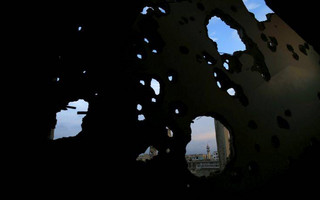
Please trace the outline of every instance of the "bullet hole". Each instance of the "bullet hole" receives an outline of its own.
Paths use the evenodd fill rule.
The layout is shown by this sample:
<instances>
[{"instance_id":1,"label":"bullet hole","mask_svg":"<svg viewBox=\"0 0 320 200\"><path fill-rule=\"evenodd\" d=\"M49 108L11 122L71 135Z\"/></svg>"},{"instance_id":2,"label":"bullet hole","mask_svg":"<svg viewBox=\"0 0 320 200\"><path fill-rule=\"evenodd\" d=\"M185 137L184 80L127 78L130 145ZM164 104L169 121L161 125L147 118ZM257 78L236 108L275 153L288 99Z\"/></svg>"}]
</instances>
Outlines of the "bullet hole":
<instances>
[{"instance_id":1,"label":"bullet hole","mask_svg":"<svg viewBox=\"0 0 320 200\"><path fill-rule=\"evenodd\" d=\"M239 100L243 106L247 106L249 104L248 99L245 95L241 86L237 84L230 80L228 76L226 75L224 71L218 68L214 68L213 71L213 75L216 81L216 83L218 87L219 88L226 92L231 96L233 96Z\"/></svg>"},{"instance_id":2,"label":"bullet hole","mask_svg":"<svg viewBox=\"0 0 320 200\"><path fill-rule=\"evenodd\" d=\"M287 48L290 52L294 52L294 48L291 46L293 45L287 44Z\"/></svg>"},{"instance_id":3,"label":"bullet hole","mask_svg":"<svg viewBox=\"0 0 320 200\"><path fill-rule=\"evenodd\" d=\"M223 66L226 70L229 70L229 64L226 62L225 63L224 61Z\"/></svg>"},{"instance_id":4,"label":"bullet hole","mask_svg":"<svg viewBox=\"0 0 320 200\"><path fill-rule=\"evenodd\" d=\"M286 109L284 113L285 115L285 116L289 117L293 116L292 115L291 111L287 109L287 111Z\"/></svg>"},{"instance_id":5,"label":"bullet hole","mask_svg":"<svg viewBox=\"0 0 320 200\"><path fill-rule=\"evenodd\" d=\"M177 73L174 71L173 70L169 70L168 74L167 78L168 77L169 82L176 83L177 81Z\"/></svg>"},{"instance_id":6,"label":"bullet hole","mask_svg":"<svg viewBox=\"0 0 320 200\"><path fill-rule=\"evenodd\" d=\"M254 130L258 128L258 127L255 121L251 120L248 122L248 127Z\"/></svg>"},{"instance_id":7,"label":"bullet hole","mask_svg":"<svg viewBox=\"0 0 320 200\"><path fill-rule=\"evenodd\" d=\"M279 128L286 129L290 129L289 123L283 118L281 116L277 116L277 123Z\"/></svg>"},{"instance_id":8,"label":"bullet hole","mask_svg":"<svg viewBox=\"0 0 320 200\"><path fill-rule=\"evenodd\" d=\"M79 26L78 29L79 33L82 29L82 26Z\"/></svg>"},{"instance_id":9,"label":"bullet hole","mask_svg":"<svg viewBox=\"0 0 320 200\"><path fill-rule=\"evenodd\" d=\"M221 60L225 62L223 62L223 67L230 73L234 73L234 72L238 73L241 72L242 68L242 65L238 58L238 57L231 55L227 54L224 54L221 56Z\"/></svg>"},{"instance_id":10,"label":"bullet hole","mask_svg":"<svg viewBox=\"0 0 320 200\"><path fill-rule=\"evenodd\" d=\"M159 9L161 13L166 14L166 10L160 7L157 8Z\"/></svg>"},{"instance_id":11,"label":"bullet hole","mask_svg":"<svg viewBox=\"0 0 320 200\"><path fill-rule=\"evenodd\" d=\"M197 3L197 7L199 10L204 11L205 9L204 5L201 3Z\"/></svg>"},{"instance_id":12,"label":"bullet hole","mask_svg":"<svg viewBox=\"0 0 320 200\"><path fill-rule=\"evenodd\" d=\"M320 92L318 92L317 95L320 101Z\"/></svg>"},{"instance_id":13,"label":"bullet hole","mask_svg":"<svg viewBox=\"0 0 320 200\"><path fill-rule=\"evenodd\" d=\"M154 90L155 94L158 95L160 94L160 84L157 80L152 78L150 83L150 87Z\"/></svg>"},{"instance_id":14,"label":"bullet hole","mask_svg":"<svg viewBox=\"0 0 320 200\"><path fill-rule=\"evenodd\" d=\"M192 21L195 21L195 19L192 15L189 19Z\"/></svg>"},{"instance_id":15,"label":"bullet hole","mask_svg":"<svg viewBox=\"0 0 320 200\"><path fill-rule=\"evenodd\" d=\"M188 48L184 46L180 46L179 49L182 54L188 54L189 53L189 49Z\"/></svg>"},{"instance_id":16,"label":"bullet hole","mask_svg":"<svg viewBox=\"0 0 320 200\"><path fill-rule=\"evenodd\" d=\"M233 89L235 88L229 88L227 91L227 93L231 96L235 96L236 94L235 90Z\"/></svg>"},{"instance_id":17,"label":"bullet hole","mask_svg":"<svg viewBox=\"0 0 320 200\"><path fill-rule=\"evenodd\" d=\"M293 45L287 44L287 48L291 53L292 51L292 55L295 60L299 60L299 55L295 52L293 47L291 46Z\"/></svg>"},{"instance_id":18,"label":"bullet hole","mask_svg":"<svg viewBox=\"0 0 320 200\"><path fill-rule=\"evenodd\" d=\"M299 55L297 53L293 53L292 55L295 60L299 60Z\"/></svg>"},{"instance_id":19,"label":"bullet hole","mask_svg":"<svg viewBox=\"0 0 320 200\"><path fill-rule=\"evenodd\" d=\"M135 55L137 56L137 58L141 60L142 59L142 55L140 54Z\"/></svg>"},{"instance_id":20,"label":"bullet hole","mask_svg":"<svg viewBox=\"0 0 320 200\"><path fill-rule=\"evenodd\" d=\"M303 45L299 45L299 49L303 54L308 55L307 52L306 47Z\"/></svg>"},{"instance_id":21,"label":"bullet hole","mask_svg":"<svg viewBox=\"0 0 320 200\"><path fill-rule=\"evenodd\" d=\"M167 148L166 151L167 154L170 153L170 148Z\"/></svg>"},{"instance_id":22,"label":"bullet hole","mask_svg":"<svg viewBox=\"0 0 320 200\"><path fill-rule=\"evenodd\" d=\"M309 50L309 46L308 43L304 43L304 47Z\"/></svg>"},{"instance_id":23,"label":"bullet hole","mask_svg":"<svg viewBox=\"0 0 320 200\"><path fill-rule=\"evenodd\" d=\"M148 12L153 11L155 10L151 7L147 6L145 6L141 12L141 14L146 15Z\"/></svg>"},{"instance_id":24,"label":"bullet hole","mask_svg":"<svg viewBox=\"0 0 320 200\"><path fill-rule=\"evenodd\" d=\"M145 120L145 116L143 114L139 114L138 117L138 121L144 121Z\"/></svg>"},{"instance_id":25,"label":"bullet hole","mask_svg":"<svg viewBox=\"0 0 320 200\"><path fill-rule=\"evenodd\" d=\"M173 137L173 132L170 128L166 127L168 137L171 138Z\"/></svg>"},{"instance_id":26,"label":"bullet hole","mask_svg":"<svg viewBox=\"0 0 320 200\"><path fill-rule=\"evenodd\" d=\"M145 85L145 81L144 80L140 80L139 82L141 85Z\"/></svg>"},{"instance_id":27,"label":"bullet hole","mask_svg":"<svg viewBox=\"0 0 320 200\"><path fill-rule=\"evenodd\" d=\"M271 138L271 145L275 148L279 148L280 146L280 142L279 138L275 135L274 134Z\"/></svg>"},{"instance_id":28,"label":"bullet hole","mask_svg":"<svg viewBox=\"0 0 320 200\"><path fill-rule=\"evenodd\" d=\"M270 39L267 43L268 44L268 48L273 52L275 52L277 48L278 43L276 38L274 37L269 36L269 40Z\"/></svg>"},{"instance_id":29,"label":"bullet hole","mask_svg":"<svg viewBox=\"0 0 320 200\"><path fill-rule=\"evenodd\" d=\"M156 103L156 99L154 97L153 99L152 97L151 102Z\"/></svg>"},{"instance_id":30,"label":"bullet hole","mask_svg":"<svg viewBox=\"0 0 320 200\"><path fill-rule=\"evenodd\" d=\"M148 44L149 42L150 41L146 38L144 38L144 42Z\"/></svg>"},{"instance_id":31,"label":"bullet hole","mask_svg":"<svg viewBox=\"0 0 320 200\"><path fill-rule=\"evenodd\" d=\"M218 81L216 82L218 87L221 88L222 87L220 82Z\"/></svg>"},{"instance_id":32,"label":"bullet hole","mask_svg":"<svg viewBox=\"0 0 320 200\"><path fill-rule=\"evenodd\" d=\"M152 80L151 78L150 86L153 90L156 95L159 95L160 93L160 84L158 80L157 82L157 80L153 78Z\"/></svg>"},{"instance_id":33,"label":"bullet hole","mask_svg":"<svg viewBox=\"0 0 320 200\"><path fill-rule=\"evenodd\" d=\"M184 116L187 112L187 107L181 102L173 102L169 104L169 112L173 114L173 116Z\"/></svg>"},{"instance_id":34,"label":"bullet hole","mask_svg":"<svg viewBox=\"0 0 320 200\"><path fill-rule=\"evenodd\" d=\"M158 52L155 48L154 50L153 48L152 53L157 54Z\"/></svg>"},{"instance_id":35,"label":"bullet hole","mask_svg":"<svg viewBox=\"0 0 320 200\"><path fill-rule=\"evenodd\" d=\"M137 104L137 110L140 111L142 110L142 105L141 104Z\"/></svg>"},{"instance_id":36,"label":"bullet hole","mask_svg":"<svg viewBox=\"0 0 320 200\"><path fill-rule=\"evenodd\" d=\"M208 65L213 65L217 63L216 59L208 53L205 51L202 52L203 57L202 57L206 62Z\"/></svg>"}]
</instances>

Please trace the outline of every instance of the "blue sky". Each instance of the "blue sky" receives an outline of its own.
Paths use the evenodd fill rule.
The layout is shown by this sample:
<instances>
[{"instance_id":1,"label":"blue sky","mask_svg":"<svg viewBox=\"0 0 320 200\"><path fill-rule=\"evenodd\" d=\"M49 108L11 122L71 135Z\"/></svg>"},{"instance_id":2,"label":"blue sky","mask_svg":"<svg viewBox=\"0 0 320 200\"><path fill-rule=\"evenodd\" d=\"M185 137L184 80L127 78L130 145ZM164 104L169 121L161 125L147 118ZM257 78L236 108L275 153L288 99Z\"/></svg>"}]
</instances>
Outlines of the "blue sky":
<instances>
[{"instance_id":1,"label":"blue sky","mask_svg":"<svg viewBox=\"0 0 320 200\"><path fill-rule=\"evenodd\" d=\"M187 146L186 150L186 154L197 154L201 153L202 154L206 154L206 149L207 143L210 147L211 153L217 150L215 131L214 118L210 117L208 117L202 116L204 117L199 117L195 119L194 118L194 123L191 124L192 135L192 139L191 140Z\"/></svg>"},{"instance_id":2,"label":"blue sky","mask_svg":"<svg viewBox=\"0 0 320 200\"><path fill-rule=\"evenodd\" d=\"M209 20L209 23L207 27L208 31L208 36L214 41L218 44L218 50L221 54L225 53L232 54L236 51L241 51L245 50L245 46L241 40L236 30L235 29L231 29L228 25L219 18L218 17L214 17ZM266 15L267 13L271 13L273 12L270 8L266 6L264 0L243 0L244 3L249 11L253 13L258 21L265 21L266 19Z\"/></svg>"},{"instance_id":3,"label":"blue sky","mask_svg":"<svg viewBox=\"0 0 320 200\"><path fill-rule=\"evenodd\" d=\"M236 30L232 29L217 17L213 17L209 22L207 28L209 37L218 44L218 51L231 54L235 51L246 49L243 43L242 43ZM193 124L191 124L192 132L192 141L187 146L187 154L206 153L206 146L208 143L212 151L217 149L216 145L214 123L214 118L200 117L195 119ZM70 109L57 113L57 121L54 139L77 135L81 130L81 126L83 115L77 115L77 111L87 111L88 107L88 103L82 100L68 103L71 107L75 105L76 109ZM266 13L272 13L272 11L268 8L263 0L243 0L244 3L249 11L253 13L258 21L266 21ZM156 93L159 93L160 86L157 81L153 81L151 85L154 89Z\"/></svg>"},{"instance_id":4,"label":"blue sky","mask_svg":"<svg viewBox=\"0 0 320 200\"><path fill-rule=\"evenodd\" d=\"M82 122L82 120L85 115L78 115L77 112L80 111L87 111L88 109L88 103L81 99L75 102L71 102L67 105L76 107L76 109L72 109L68 108L67 110L61 110L63 111L57 113L56 117L57 119L57 123L55 128L54 139L60 138L63 137L75 136L76 135L82 130L81 126Z\"/></svg>"},{"instance_id":5,"label":"blue sky","mask_svg":"<svg viewBox=\"0 0 320 200\"><path fill-rule=\"evenodd\" d=\"M266 18L266 14L270 13L274 13L273 12L266 4L264 0L243 0L243 1L245 5L249 11L255 14L255 18L259 21L264 21L268 18Z\"/></svg>"},{"instance_id":6,"label":"blue sky","mask_svg":"<svg viewBox=\"0 0 320 200\"><path fill-rule=\"evenodd\" d=\"M209 20L209 23L207 27L208 31L208 35L210 39L211 39L218 44L218 50L220 54L226 53L231 54L236 51L241 51L245 50L245 46L240 39L239 35L235 29L231 29L228 25L219 18L218 17L214 17Z\"/></svg>"}]
</instances>

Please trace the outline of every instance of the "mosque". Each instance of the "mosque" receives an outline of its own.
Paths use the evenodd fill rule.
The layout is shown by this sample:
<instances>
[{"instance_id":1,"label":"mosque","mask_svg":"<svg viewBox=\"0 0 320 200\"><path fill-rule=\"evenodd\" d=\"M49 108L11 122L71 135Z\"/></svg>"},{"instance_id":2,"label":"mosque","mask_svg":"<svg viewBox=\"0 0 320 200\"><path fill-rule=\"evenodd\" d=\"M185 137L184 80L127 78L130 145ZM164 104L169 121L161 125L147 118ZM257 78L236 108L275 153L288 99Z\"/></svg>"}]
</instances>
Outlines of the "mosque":
<instances>
[{"instance_id":1,"label":"mosque","mask_svg":"<svg viewBox=\"0 0 320 200\"><path fill-rule=\"evenodd\" d=\"M209 145L206 146L207 152L207 154L194 154L186 155L186 159L188 164L188 168L194 175L199 176L209 176L215 173L219 173L220 171L220 164L218 155L218 151L214 151L213 154L211 154Z\"/></svg>"}]
</instances>

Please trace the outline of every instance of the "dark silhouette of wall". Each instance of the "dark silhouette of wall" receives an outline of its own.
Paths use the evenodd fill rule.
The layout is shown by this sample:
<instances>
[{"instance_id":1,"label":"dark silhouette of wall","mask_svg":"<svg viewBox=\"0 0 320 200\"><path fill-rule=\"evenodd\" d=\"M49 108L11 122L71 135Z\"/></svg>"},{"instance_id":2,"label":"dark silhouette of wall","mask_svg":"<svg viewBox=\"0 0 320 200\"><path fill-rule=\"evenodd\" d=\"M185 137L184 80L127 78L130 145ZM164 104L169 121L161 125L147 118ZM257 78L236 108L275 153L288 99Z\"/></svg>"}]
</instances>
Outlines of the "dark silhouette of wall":
<instances>
[{"instance_id":1,"label":"dark silhouette of wall","mask_svg":"<svg viewBox=\"0 0 320 200\"><path fill-rule=\"evenodd\" d=\"M279 191L290 196L306 191L315 192L310 180L318 178L319 111L320 105L319 56L313 48L313 44L306 42L275 14L269 16L266 22L258 22L247 10L241 1L215 1L211 0L189 1L154 0L150 1L122 1L96 5L78 3L71 6L64 4L44 6L27 11L21 26L25 33L21 40L26 42L27 60L31 67L37 106L29 106L37 115L27 132L19 134L11 148L19 151L11 158L15 179L24 187L47 192L68 190L77 194L113 194L124 195L128 193L137 196L151 192L154 197L169 193L202 195L204 191L211 191L213 195L255 197L262 194L272 197ZM230 131L233 147L231 160L223 173L212 178L197 178L188 171L185 157L185 147L191 139L190 123L196 116L211 116L223 123ZM53 140L48 139L50 131L56 125L56 114L70 102L81 98L89 103L88 112L82 123L82 130L76 137ZM232 55L218 54L216 43L209 39L206 28L209 19L216 15L237 31L246 47L245 51L236 52ZM137 162L135 158L149 146L155 147L160 153L149 162ZM156 95L150 86L152 77L160 83L160 94ZM225 91L233 87L237 95L231 96ZM224 59L230 59L228 71L223 66ZM145 6L153 7L144 15L140 13ZM173 138L167 136L167 126L174 132ZM138 121L137 116L142 113L145 117L145 121ZM142 110L137 112L136 105L142 105ZM281 15L286 16L284 9L280 7ZM221 89L216 84L217 80L222 84ZM25 97L32 96L27 89ZM145 85L140 84L140 80L145 80ZM172 81L168 80L168 76L173 76ZM145 37L150 43L144 42Z\"/></svg>"}]
</instances>

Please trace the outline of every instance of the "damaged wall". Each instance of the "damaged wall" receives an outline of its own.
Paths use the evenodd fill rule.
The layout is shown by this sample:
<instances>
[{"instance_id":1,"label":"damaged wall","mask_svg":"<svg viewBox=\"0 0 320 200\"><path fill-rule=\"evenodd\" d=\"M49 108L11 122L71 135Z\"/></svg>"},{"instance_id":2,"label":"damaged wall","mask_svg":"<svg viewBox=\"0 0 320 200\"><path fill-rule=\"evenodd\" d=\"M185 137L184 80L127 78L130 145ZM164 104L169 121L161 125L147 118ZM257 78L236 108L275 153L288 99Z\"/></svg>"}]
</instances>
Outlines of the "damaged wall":
<instances>
[{"instance_id":1,"label":"damaged wall","mask_svg":"<svg viewBox=\"0 0 320 200\"><path fill-rule=\"evenodd\" d=\"M101 8L79 5L75 8L60 8L58 12L42 15L48 22L40 25L43 51L37 63L46 67L40 71L43 78L41 84L45 87L42 98L45 105L41 117L43 121L29 140L36 152L29 168L36 174L43 170L45 175L40 178L43 182L57 181L64 185L75 185L77 189L84 188L112 192L113 188L136 189L143 187L158 191L170 191L195 192L204 188L208 188L217 194L223 195L225 191L245 193L257 189L264 191L272 187L270 180L277 180L278 175L287 172L291 166L311 144L316 144L319 139L320 79L319 56L314 50L311 44L307 43L275 14L269 15L266 22L258 22L247 10L241 0L228 0L170 1L155 0L147 1L126 2L126 7L117 2ZM230 131L233 149L231 161L223 173L209 180L195 177L188 171L184 155L186 146L191 139L191 123L197 116L211 116L223 123ZM56 123L56 114L70 102L81 98L89 103L88 113L83 121L82 130L76 137L52 141L47 138L51 129ZM217 16L232 28L236 29L246 47L246 51L237 51L233 55L218 53L216 43L209 39L206 26L212 16ZM158 156L146 163L137 162L136 157L151 145L158 150ZM156 95L150 85L151 79L156 79L160 84L160 93ZM235 96L231 96L226 92L230 88L235 89ZM222 64L229 59L229 70L225 69ZM172 137L167 136L167 126L174 133ZM107 11L112 8L121 8L114 14ZM145 6L150 6L146 14L140 14ZM146 119L139 121L137 117L142 113ZM142 106L142 110L137 110L137 104ZM34 168L39 162L43 167ZM221 83L221 89L217 85L217 81Z\"/></svg>"}]
</instances>

